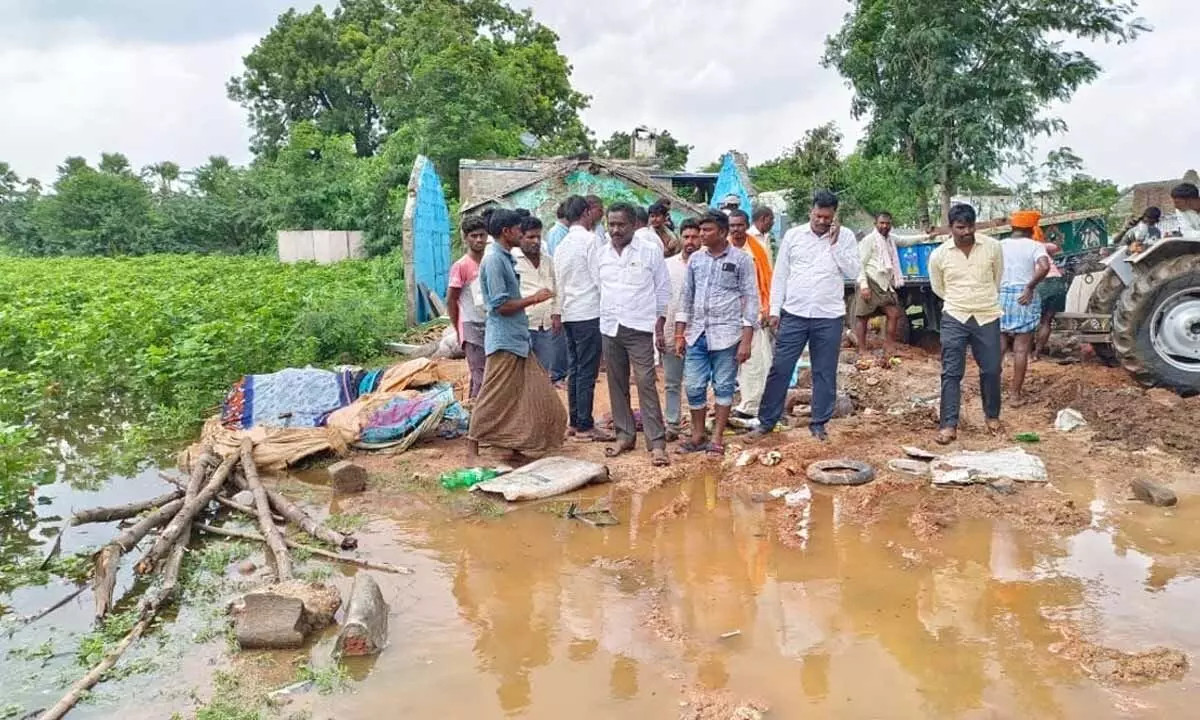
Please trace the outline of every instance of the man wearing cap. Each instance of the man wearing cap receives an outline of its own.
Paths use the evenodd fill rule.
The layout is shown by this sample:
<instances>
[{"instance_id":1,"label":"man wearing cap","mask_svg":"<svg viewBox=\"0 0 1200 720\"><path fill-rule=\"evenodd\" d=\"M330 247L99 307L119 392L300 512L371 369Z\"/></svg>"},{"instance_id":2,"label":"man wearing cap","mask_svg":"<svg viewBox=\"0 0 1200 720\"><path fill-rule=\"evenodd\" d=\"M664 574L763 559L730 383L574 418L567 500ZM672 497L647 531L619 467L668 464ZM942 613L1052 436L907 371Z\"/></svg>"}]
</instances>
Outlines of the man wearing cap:
<instances>
[{"instance_id":1,"label":"man wearing cap","mask_svg":"<svg viewBox=\"0 0 1200 720\"><path fill-rule=\"evenodd\" d=\"M1018 407L1024 403L1023 386L1034 337L1041 320L1042 312L1038 286L1047 275L1051 264L1043 242L1036 240L1042 235L1039 223L1041 214L1034 210L1022 210L1013 213L1010 222L1013 234L1001 243L1003 270L1000 289L1000 299L1002 312L1001 326L1006 352L1011 350L1013 357L1012 407Z\"/></svg>"}]
</instances>

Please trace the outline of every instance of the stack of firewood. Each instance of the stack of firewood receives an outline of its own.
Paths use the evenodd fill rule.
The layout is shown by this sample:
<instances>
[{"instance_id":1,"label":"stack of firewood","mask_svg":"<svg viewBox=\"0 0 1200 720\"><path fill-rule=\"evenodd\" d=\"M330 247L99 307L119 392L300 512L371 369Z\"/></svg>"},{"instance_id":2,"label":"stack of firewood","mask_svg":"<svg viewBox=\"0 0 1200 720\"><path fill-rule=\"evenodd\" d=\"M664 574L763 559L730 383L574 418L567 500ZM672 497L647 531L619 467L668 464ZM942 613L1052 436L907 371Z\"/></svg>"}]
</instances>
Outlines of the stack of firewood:
<instances>
[{"instance_id":1,"label":"stack of firewood","mask_svg":"<svg viewBox=\"0 0 1200 720\"><path fill-rule=\"evenodd\" d=\"M74 513L71 525L136 519L95 554L92 583L97 621L105 617L113 607L116 576L122 560L155 531L153 542L132 567L139 576L157 575L159 583L141 599L138 620L130 632L53 707L40 716L44 720L62 717L118 660L124 651L143 634L158 613L175 598L184 554L193 538L204 534L264 542L276 583L292 580L293 565L288 548L302 549L309 555L366 568L396 573L410 573L406 568L351 557L319 547L303 545L288 539L278 524L293 524L311 537L334 548L349 550L358 547L355 537L328 529L290 500L261 482L253 457L253 443L246 438L239 452L220 459L207 447L193 464L186 483L167 477L179 489L152 499L117 507L95 508ZM256 518L260 534L216 526L205 521L204 515L213 504ZM253 507L233 501L234 494L248 490L253 496Z\"/></svg>"}]
</instances>

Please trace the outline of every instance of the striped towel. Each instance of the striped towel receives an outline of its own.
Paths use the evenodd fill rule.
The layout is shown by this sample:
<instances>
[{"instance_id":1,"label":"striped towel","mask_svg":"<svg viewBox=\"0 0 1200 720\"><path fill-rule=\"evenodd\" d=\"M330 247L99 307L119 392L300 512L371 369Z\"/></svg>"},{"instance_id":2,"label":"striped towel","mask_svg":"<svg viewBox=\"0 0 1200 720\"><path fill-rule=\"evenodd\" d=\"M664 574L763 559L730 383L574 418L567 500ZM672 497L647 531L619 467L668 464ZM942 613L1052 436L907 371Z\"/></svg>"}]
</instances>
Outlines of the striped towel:
<instances>
[{"instance_id":1,"label":"striped towel","mask_svg":"<svg viewBox=\"0 0 1200 720\"><path fill-rule=\"evenodd\" d=\"M1038 327L1041 316L1041 300L1038 293L1034 293L1031 302L1027 305L1021 305L1018 300L1024 290L1024 285L1007 285L1000 288L1000 302L1002 311L1001 328L1002 333L1024 334L1034 332Z\"/></svg>"}]
</instances>

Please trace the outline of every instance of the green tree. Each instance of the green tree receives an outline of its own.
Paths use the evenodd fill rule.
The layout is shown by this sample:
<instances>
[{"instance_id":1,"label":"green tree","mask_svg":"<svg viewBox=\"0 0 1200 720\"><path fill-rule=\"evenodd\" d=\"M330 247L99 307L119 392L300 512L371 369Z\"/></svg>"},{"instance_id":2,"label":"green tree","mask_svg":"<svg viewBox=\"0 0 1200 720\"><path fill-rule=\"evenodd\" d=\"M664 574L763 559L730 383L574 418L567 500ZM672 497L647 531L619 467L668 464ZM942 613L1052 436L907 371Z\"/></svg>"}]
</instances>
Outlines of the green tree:
<instances>
[{"instance_id":1,"label":"green tree","mask_svg":"<svg viewBox=\"0 0 1200 720\"><path fill-rule=\"evenodd\" d=\"M35 207L42 199L40 183L34 179L22 180L7 162L0 162L0 252L15 254L42 254L42 239L32 215Z\"/></svg>"},{"instance_id":2,"label":"green tree","mask_svg":"<svg viewBox=\"0 0 1200 720\"><path fill-rule=\"evenodd\" d=\"M686 168L689 155L694 146L682 143L672 136L669 130L664 130L659 134L656 144L656 158L660 167L669 171L680 171ZM598 146L597 154L602 157L617 159L630 159L632 149L632 137L630 133L622 131L615 131L610 137ZM721 167L718 161L717 170Z\"/></svg>"},{"instance_id":3,"label":"green tree","mask_svg":"<svg viewBox=\"0 0 1200 720\"><path fill-rule=\"evenodd\" d=\"M423 153L434 159L444 177L454 180L460 157L520 153L521 137L528 132L537 146L556 149L586 146L589 137L577 114L589 99L571 88L569 62L557 51L557 35L533 19L529 11L516 11L497 0L343 0L330 16L319 6L304 14L290 9L245 59L245 73L229 81L228 95L247 108L254 131L253 150L270 159L286 144L293 125L306 121L326 135L351 135L360 158L375 154L389 136L398 135L400 146L410 154Z\"/></svg>"},{"instance_id":4,"label":"green tree","mask_svg":"<svg viewBox=\"0 0 1200 720\"><path fill-rule=\"evenodd\" d=\"M896 155L878 155L869 157L860 152L854 152L843 161L843 174L845 186L842 192L843 203L851 212L857 211L870 215L885 211L891 213L896 225L914 225L920 222L917 209L921 194L915 170L902 158Z\"/></svg>"},{"instance_id":5,"label":"green tree","mask_svg":"<svg viewBox=\"0 0 1200 720\"><path fill-rule=\"evenodd\" d=\"M60 169L60 174L54 185L54 193L37 203L33 209L32 218L41 239L38 254L104 255L141 254L152 250L150 244L154 222L154 211L150 190L130 169L128 161L122 154L102 154L100 169L94 169L77 158L69 158Z\"/></svg>"},{"instance_id":6,"label":"green tree","mask_svg":"<svg viewBox=\"0 0 1200 720\"><path fill-rule=\"evenodd\" d=\"M834 123L828 123L807 131L803 137L778 157L750 168L751 179L758 191L789 190L789 212L794 218L807 215L809 200L816 189L827 189L839 193L845 186L845 174L840 152L842 135Z\"/></svg>"},{"instance_id":7,"label":"green tree","mask_svg":"<svg viewBox=\"0 0 1200 720\"><path fill-rule=\"evenodd\" d=\"M938 184L943 214L963 175L990 176L1025 148L1031 138L1064 130L1065 123L1041 110L1050 104L1069 100L1078 88L1096 78L1101 68L1088 55L1065 47L1062 38L1126 42L1148 28L1133 16L1136 0L1010 0L1002 3L974 0L948 5L940 0L855 0L839 32L828 38L824 64L837 69L853 88L852 115L868 118L866 148L868 154L900 153L922 176L921 188ZM927 216L927 202L922 198L917 211Z\"/></svg>"},{"instance_id":8,"label":"green tree","mask_svg":"<svg viewBox=\"0 0 1200 720\"><path fill-rule=\"evenodd\" d=\"M173 190L173 184L179 180L181 175L180 165L171 161L165 161L147 166L142 170L142 177L147 180L156 184L158 193L162 198L170 195Z\"/></svg>"}]
</instances>

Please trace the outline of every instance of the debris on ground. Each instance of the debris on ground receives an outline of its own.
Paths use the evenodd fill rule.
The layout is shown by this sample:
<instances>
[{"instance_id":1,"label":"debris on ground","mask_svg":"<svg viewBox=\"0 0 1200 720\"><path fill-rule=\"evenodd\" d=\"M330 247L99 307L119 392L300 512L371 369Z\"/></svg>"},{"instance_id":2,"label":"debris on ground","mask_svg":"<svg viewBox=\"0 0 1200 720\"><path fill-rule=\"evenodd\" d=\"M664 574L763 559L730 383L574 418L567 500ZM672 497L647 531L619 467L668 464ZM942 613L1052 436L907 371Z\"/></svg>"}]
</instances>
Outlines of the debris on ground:
<instances>
[{"instance_id":1,"label":"debris on ground","mask_svg":"<svg viewBox=\"0 0 1200 720\"><path fill-rule=\"evenodd\" d=\"M1127 685L1143 685L1183 678L1190 666L1187 655L1178 650L1161 647L1137 653L1129 653L1099 645L1083 638L1079 630L1067 625L1059 625L1057 629L1064 639L1050 646L1051 652L1065 659L1073 661L1090 677L1104 683Z\"/></svg>"},{"instance_id":2,"label":"debris on ground","mask_svg":"<svg viewBox=\"0 0 1200 720\"><path fill-rule=\"evenodd\" d=\"M780 499L792 492L790 487L778 487L769 491L768 494L772 499Z\"/></svg>"},{"instance_id":3,"label":"debris on ground","mask_svg":"<svg viewBox=\"0 0 1200 720\"><path fill-rule=\"evenodd\" d=\"M929 462L925 462L911 459L893 459L888 461L888 468L894 471L917 476L923 476L929 474L930 470Z\"/></svg>"},{"instance_id":4,"label":"debris on ground","mask_svg":"<svg viewBox=\"0 0 1200 720\"><path fill-rule=\"evenodd\" d=\"M563 494L592 483L609 482L608 468L600 464L583 460L556 456L538 460L510 473L478 483L472 487L473 491L502 495L507 502L543 499Z\"/></svg>"},{"instance_id":5,"label":"debris on ground","mask_svg":"<svg viewBox=\"0 0 1200 720\"><path fill-rule=\"evenodd\" d=\"M577 503L571 503L565 514L565 518L578 520L594 527L607 527L619 525L619 521L609 508L595 508L585 511L577 510Z\"/></svg>"},{"instance_id":6,"label":"debris on ground","mask_svg":"<svg viewBox=\"0 0 1200 720\"><path fill-rule=\"evenodd\" d=\"M239 646L244 649L283 648L294 648L302 646L307 636L332 624L337 610L341 605L341 598L336 588L319 583L305 583L292 581L267 586L246 594L230 603L230 613L234 618L234 630Z\"/></svg>"},{"instance_id":7,"label":"debris on ground","mask_svg":"<svg viewBox=\"0 0 1200 720\"><path fill-rule=\"evenodd\" d=\"M740 453L734 462L735 467L746 467L754 463L758 458L758 453L752 450L745 450Z\"/></svg>"},{"instance_id":8,"label":"debris on ground","mask_svg":"<svg viewBox=\"0 0 1200 720\"><path fill-rule=\"evenodd\" d=\"M937 457L936 453L912 446L903 446L901 449L909 458L926 461L931 461Z\"/></svg>"},{"instance_id":9,"label":"debris on ground","mask_svg":"<svg viewBox=\"0 0 1200 720\"><path fill-rule=\"evenodd\" d=\"M355 576L345 614L345 618L336 640L333 651L334 657L376 655L387 646L388 632L388 617L389 607L384 599L379 585L371 575L365 572L359 572Z\"/></svg>"},{"instance_id":10,"label":"debris on ground","mask_svg":"<svg viewBox=\"0 0 1200 720\"><path fill-rule=\"evenodd\" d=\"M1017 482L1036 483L1048 482L1047 472L1042 459L1018 447L994 451L965 451L939 456L931 462L930 467L934 485L960 485L983 484L1002 478L1007 478Z\"/></svg>"},{"instance_id":11,"label":"debris on ground","mask_svg":"<svg viewBox=\"0 0 1200 720\"><path fill-rule=\"evenodd\" d=\"M1037 443L1041 442L1041 437L1039 433L1030 431L1018 433L1013 437L1014 441L1026 443Z\"/></svg>"},{"instance_id":12,"label":"debris on ground","mask_svg":"<svg viewBox=\"0 0 1200 720\"><path fill-rule=\"evenodd\" d=\"M868 464L853 460L843 459L820 461L810 464L807 469L807 475L812 482L824 485L861 485L869 482L874 479L875 475L874 469Z\"/></svg>"},{"instance_id":13,"label":"debris on ground","mask_svg":"<svg viewBox=\"0 0 1200 720\"><path fill-rule=\"evenodd\" d=\"M789 507L797 507L802 506L810 502L812 498L812 493L810 488L806 484L794 492L790 492L784 495L785 504Z\"/></svg>"},{"instance_id":14,"label":"debris on ground","mask_svg":"<svg viewBox=\"0 0 1200 720\"><path fill-rule=\"evenodd\" d=\"M763 466L771 467L779 464L782 460L782 454L778 451L770 451L760 455L759 460Z\"/></svg>"},{"instance_id":15,"label":"debris on ground","mask_svg":"<svg viewBox=\"0 0 1200 720\"><path fill-rule=\"evenodd\" d=\"M1056 417L1054 426L1057 431L1067 433L1087 425L1087 421L1080 412L1072 408L1066 408L1059 411Z\"/></svg>"},{"instance_id":16,"label":"debris on ground","mask_svg":"<svg viewBox=\"0 0 1200 720\"><path fill-rule=\"evenodd\" d=\"M327 470L331 479L331 485L334 491L341 494L354 494L364 492L367 486L367 471L361 466L350 461L343 460L330 465Z\"/></svg>"},{"instance_id":17,"label":"debris on ground","mask_svg":"<svg viewBox=\"0 0 1200 720\"><path fill-rule=\"evenodd\" d=\"M1163 485L1153 481L1142 478L1132 480L1130 486L1135 498L1145 503L1159 507L1169 507L1177 504L1178 499L1174 491Z\"/></svg>"}]
</instances>

